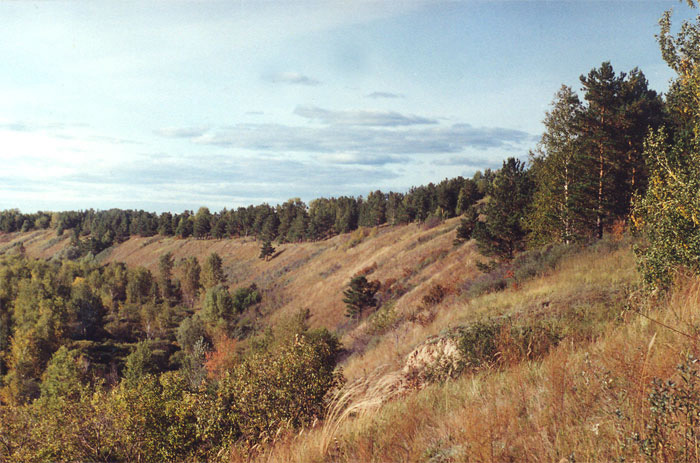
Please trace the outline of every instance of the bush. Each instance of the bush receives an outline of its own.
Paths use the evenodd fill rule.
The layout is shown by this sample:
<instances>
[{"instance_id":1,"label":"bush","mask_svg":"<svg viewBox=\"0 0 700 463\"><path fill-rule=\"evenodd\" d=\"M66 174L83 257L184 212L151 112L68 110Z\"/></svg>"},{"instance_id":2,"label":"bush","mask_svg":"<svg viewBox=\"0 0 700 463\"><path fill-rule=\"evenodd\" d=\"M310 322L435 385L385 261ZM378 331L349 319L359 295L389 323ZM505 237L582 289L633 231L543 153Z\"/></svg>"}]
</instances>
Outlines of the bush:
<instances>
[{"instance_id":1,"label":"bush","mask_svg":"<svg viewBox=\"0 0 700 463\"><path fill-rule=\"evenodd\" d=\"M398 315L395 309L396 301L391 301L383 306L368 318L368 324L369 327L368 332L373 335L380 335L395 327L399 319Z\"/></svg>"},{"instance_id":2,"label":"bush","mask_svg":"<svg viewBox=\"0 0 700 463\"><path fill-rule=\"evenodd\" d=\"M443 218L439 215L435 215L431 214L424 222L422 226L423 230L429 230L443 223Z\"/></svg>"},{"instance_id":3,"label":"bush","mask_svg":"<svg viewBox=\"0 0 700 463\"><path fill-rule=\"evenodd\" d=\"M515 258L512 263L513 273L515 280L519 282L545 273L555 268L562 258L574 251L579 249L571 245L557 244L549 245L522 253Z\"/></svg>"},{"instance_id":4,"label":"bush","mask_svg":"<svg viewBox=\"0 0 700 463\"><path fill-rule=\"evenodd\" d=\"M477 322L467 327L459 329L457 335L459 348L462 354L467 369L474 371L495 366L503 366L509 364L516 363L525 359L538 359L542 357L558 344L562 338L561 334L553 326L540 322L521 325L515 325L508 319L496 319L483 322Z\"/></svg>"},{"instance_id":5,"label":"bush","mask_svg":"<svg viewBox=\"0 0 700 463\"><path fill-rule=\"evenodd\" d=\"M240 314L241 313L251 306L261 302L262 297L255 284L253 283L248 287L238 288L233 295L233 306L236 312Z\"/></svg>"},{"instance_id":6,"label":"bush","mask_svg":"<svg viewBox=\"0 0 700 463\"><path fill-rule=\"evenodd\" d=\"M272 439L280 429L301 427L309 424L323 415L325 399L329 392L342 384L342 376L334 371L340 348L337 338L325 329L298 334L294 340L273 351L256 352L244 360L233 372L222 379L219 394L232 400L232 419L239 424L244 441L253 444Z\"/></svg>"},{"instance_id":7,"label":"bush","mask_svg":"<svg viewBox=\"0 0 700 463\"><path fill-rule=\"evenodd\" d=\"M558 263L565 257L581 249L571 245L558 244L544 246L544 247L524 252L518 255L510 262L499 264L492 262L488 264L480 264L480 269L486 273L467 283L464 289L468 292L470 297L476 297L484 294L503 290L512 285L517 286L529 279L547 272L555 268Z\"/></svg>"},{"instance_id":8,"label":"bush","mask_svg":"<svg viewBox=\"0 0 700 463\"><path fill-rule=\"evenodd\" d=\"M481 275L473 280L469 281L465 284L464 289L470 297L477 297L481 295L506 289L508 286L508 281L506 277L506 272L505 268L499 268L488 273Z\"/></svg>"},{"instance_id":9,"label":"bush","mask_svg":"<svg viewBox=\"0 0 700 463\"><path fill-rule=\"evenodd\" d=\"M694 357L688 357L685 362L677 366L678 376L678 381L669 380L665 382L658 378L654 379L652 390L648 397L648 402L650 415L647 422L644 435L636 435L632 438L639 446L644 455L648 457L650 462L673 462L698 461L700 457L700 449L697 445L700 435L700 378L698 362Z\"/></svg>"},{"instance_id":10,"label":"bush","mask_svg":"<svg viewBox=\"0 0 700 463\"><path fill-rule=\"evenodd\" d=\"M369 229L365 228L358 228L351 234L351 238L346 245L346 249L354 248L356 246L362 243L366 237L370 235Z\"/></svg>"},{"instance_id":11,"label":"bush","mask_svg":"<svg viewBox=\"0 0 700 463\"><path fill-rule=\"evenodd\" d=\"M444 287L441 285L436 283L431 286L427 294L423 296L422 301L423 305L428 307L437 305L450 293L449 289Z\"/></svg>"},{"instance_id":12,"label":"bush","mask_svg":"<svg viewBox=\"0 0 700 463\"><path fill-rule=\"evenodd\" d=\"M202 319L196 314L183 320L177 330L176 339L182 350L191 353L197 340L203 339L208 342L209 338Z\"/></svg>"}]
</instances>

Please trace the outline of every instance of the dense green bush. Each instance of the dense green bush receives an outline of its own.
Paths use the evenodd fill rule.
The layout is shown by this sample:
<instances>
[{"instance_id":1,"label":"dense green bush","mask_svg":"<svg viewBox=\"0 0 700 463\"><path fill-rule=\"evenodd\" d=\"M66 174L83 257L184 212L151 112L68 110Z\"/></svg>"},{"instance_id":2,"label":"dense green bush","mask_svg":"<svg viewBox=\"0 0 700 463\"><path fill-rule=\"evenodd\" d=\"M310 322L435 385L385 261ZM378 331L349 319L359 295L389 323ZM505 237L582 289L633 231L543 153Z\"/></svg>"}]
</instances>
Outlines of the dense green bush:
<instances>
[{"instance_id":1,"label":"dense green bush","mask_svg":"<svg viewBox=\"0 0 700 463\"><path fill-rule=\"evenodd\" d=\"M531 322L523 324L514 324L510 319L494 319L485 321L480 321L458 330L456 336L463 359L465 368L472 371L495 366L501 366L527 359L537 359L542 357L552 348L558 344L562 337L558 330L552 325L542 322Z\"/></svg>"},{"instance_id":2,"label":"dense green bush","mask_svg":"<svg viewBox=\"0 0 700 463\"><path fill-rule=\"evenodd\" d=\"M274 350L257 352L247 358L232 372L221 381L220 389L229 399L233 403L232 410L245 441L252 444L274 437L280 428L295 428L309 424L316 418L320 418L323 413L327 394L342 383L342 376L334 371L340 345L336 337L325 330L311 331L296 335L294 341L285 344Z\"/></svg>"}]
</instances>

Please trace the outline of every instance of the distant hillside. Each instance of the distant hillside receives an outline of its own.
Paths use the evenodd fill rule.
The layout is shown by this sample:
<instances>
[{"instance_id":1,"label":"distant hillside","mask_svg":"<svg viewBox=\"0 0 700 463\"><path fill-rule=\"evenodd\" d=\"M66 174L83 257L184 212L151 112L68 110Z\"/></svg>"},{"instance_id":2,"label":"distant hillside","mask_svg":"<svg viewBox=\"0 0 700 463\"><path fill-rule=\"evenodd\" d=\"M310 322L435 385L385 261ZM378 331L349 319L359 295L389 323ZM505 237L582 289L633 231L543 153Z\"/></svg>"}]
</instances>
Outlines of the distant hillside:
<instances>
[{"instance_id":1,"label":"distant hillside","mask_svg":"<svg viewBox=\"0 0 700 463\"><path fill-rule=\"evenodd\" d=\"M396 299L394 309L398 315L407 316L416 310L431 287L438 284L453 291L478 274L475 265L473 243L454 248L453 242L459 219L450 219L431 228L420 224L362 229L318 242L277 245L275 257L267 262L258 258L261 243L253 238L206 240L154 236L146 238L134 237L101 253L97 258L101 263L123 262L132 267L142 266L156 273L160 255L171 252L176 261L188 257L196 257L201 262L214 251L222 257L227 286L233 288L255 283L264 293L260 309L267 325L303 309L310 309L310 325L343 331L345 345L361 344L365 326L350 323L345 315L346 308L343 302L343 291L353 275L363 271L370 280L378 280L386 287L387 282L402 295ZM22 243L27 256L49 258L62 255L69 245L68 232L58 239L53 230L5 234L0 239L0 253L16 253ZM414 346L402 345L400 352L406 353Z\"/></svg>"}]
</instances>

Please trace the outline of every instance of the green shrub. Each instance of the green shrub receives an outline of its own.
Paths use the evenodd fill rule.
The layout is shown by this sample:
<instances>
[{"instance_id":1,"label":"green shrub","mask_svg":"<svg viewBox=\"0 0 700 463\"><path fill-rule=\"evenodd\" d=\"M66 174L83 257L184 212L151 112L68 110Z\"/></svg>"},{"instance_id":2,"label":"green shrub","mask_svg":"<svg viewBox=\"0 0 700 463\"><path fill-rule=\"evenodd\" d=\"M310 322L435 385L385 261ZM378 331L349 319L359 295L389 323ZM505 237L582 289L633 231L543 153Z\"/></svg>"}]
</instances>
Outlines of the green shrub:
<instances>
[{"instance_id":1,"label":"green shrub","mask_svg":"<svg viewBox=\"0 0 700 463\"><path fill-rule=\"evenodd\" d=\"M533 322L525 324L515 325L508 319L493 319L484 322L480 321L458 330L457 335L458 344L466 368L472 371L495 366L500 366L518 362L525 359L537 359L542 357L562 340L562 335L554 326L541 322Z\"/></svg>"},{"instance_id":2,"label":"green shrub","mask_svg":"<svg viewBox=\"0 0 700 463\"><path fill-rule=\"evenodd\" d=\"M399 319L398 315L395 309L396 301L392 300L383 306L369 317L368 322L368 332L373 335L380 335L388 331L396 325Z\"/></svg>"},{"instance_id":3,"label":"green shrub","mask_svg":"<svg viewBox=\"0 0 700 463\"><path fill-rule=\"evenodd\" d=\"M494 261L487 264L477 263L484 274L467 283L464 289L470 297L477 297L481 295L502 290L512 286L516 286L531 278L544 274L553 269L567 256L580 251L579 247L572 245L554 244L520 253L510 262L499 264Z\"/></svg>"},{"instance_id":4,"label":"green shrub","mask_svg":"<svg viewBox=\"0 0 700 463\"><path fill-rule=\"evenodd\" d=\"M273 438L280 429L298 427L308 425L323 414L327 394L342 383L342 376L334 371L340 348L337 338L326 330L317 330L297 335L294 340L272 351L255 352L244 360L233 372L222 379L219 393L232 402L232 415L239 426L243 439L250 445Z\"/></svg>"},{"instance_id":5,"label":"green shrub","mask_svg":"<svg viewBox=\"0 0 700 463\"><path fill-rule=\"evenodd\" d=\"M698 360L690 356L686 361L677 367L678 374L676 380L663 381L657 378L653 380L652 390L648 397L648 403L650 415L643 435L634 435L633 439L639 446L643 454L652 462L677 462L698 461L700 457L700 448L697 443L700 438L700 378Z\"/></svg>"},{"instance_id":6,"label":"green shrub","mask_svg":"<svg viewBox=\"0 0 700 463\"><path fill-rule=\"evenodd\" d=\"M579 248L573 245L559 244L553 244L519 254L512 262L513 274L516 281L520 282L543 274L554 269L559 262L566 256L579 249Z\"/></svg>"},{"instance_id":7,"label":"green shrub","mask_svg":"<svg viewBox=\"0 0 700 463\"><path fill-rule=\"evenodd\" d=\"M236 289L233 295L233 306L235 310L239 314L245 311L249 307L258 303L263 299L255 284L253 282L250 286Z\"/></svg>"}]
</instances>

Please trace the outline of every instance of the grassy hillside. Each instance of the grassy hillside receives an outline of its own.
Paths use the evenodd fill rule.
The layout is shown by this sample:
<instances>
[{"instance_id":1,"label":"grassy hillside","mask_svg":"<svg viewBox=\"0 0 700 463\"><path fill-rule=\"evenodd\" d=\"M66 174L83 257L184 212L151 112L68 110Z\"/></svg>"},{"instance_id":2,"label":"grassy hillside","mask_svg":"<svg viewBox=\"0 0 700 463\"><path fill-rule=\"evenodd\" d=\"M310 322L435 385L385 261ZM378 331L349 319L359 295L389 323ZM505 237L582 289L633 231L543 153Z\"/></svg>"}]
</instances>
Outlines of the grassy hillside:
<instances>
[{"instance_id":1,"label":"grassy hillside","mask_svg":"<svg viewBox=\"0 0 700 463\"><path fill-rule=\"evenodd\" d=\"M384 286L393 279L392 290L399 295L393 308L398 316L407 316L416 311L422 298L433 284L439 284L456 293L459 286L479 273L475 268L474 247L470 244L456 248L452 244L458 219L451 219L432 228L416 224L360 230L319 242L278 245L274 258L269 261L259 259L260 242L250 238L227 240L205 240L156 237L143 238L135 237L100 254L97 258L103 262L123 262L131 266L143 266L157 273L159 256L170 251L176 261L185 257L195 256L202 262L212 252L218 253L222 258L228 286L236 287L254 283L265 292L260 309L264 324L272 324L303 309L309 309L311 314L310 324L315 327L325 327L342 332L344 344L351 349L363 350L369 340L366 323L351 323L346 316L342 293L352 276L362 271L368 274L368 278L382 282ZM52 231L4 234L0 247L0 252L16 252L21 241L28 256L47 258L58 254L69 245L68 232L58 239ZM418 334L405 330L389 356L397 360L424 338L423 328L419 326ZM345 374L354 377L355 369L349 366Z\"/></svg>"},{"instance_id":2,"label":"grassy hillside","mask_svg":"<svg viewBox=\"0 0 700 463\"><path fill-rule=\"evenodd\" d=\"M268 262L258 258L260 243L252 239L220 240L182 240L161 237L133 238L96 256L103 262L122 262L156 271L160 255L170 251L176 260L195 255L201 262L213 251L222 256L228 285L232 288L254 283L264 292L259 326L273 326L302 309L310 309L310 324L339 332L346 352L340 367L348 381L331 406L326 420L298 434L280 437L276 444L256 456L262 461L414 461L437 462L466 461L603 461L640 459L678 437L678 429L662 428L649 398L664 393L671 398L683 395L676 390L662 391L651 379L675 377L677 364L684 362L688 354L698 355L695 337L700 302L700 282L691 278L680 282L668 300L653 302L637 292L638 277L631 247L626 237L609 237L588 248L552 246L523 254L509 264L484 275L475 266L480 258L472 242L453 247L457 219L433 226L413 225L364 229L321 242L279 245L275 257ZM352 276L361 273L381 282L381 308L357 321L346 318L342 293ZM63 253L70 240L45 231L2 236L0 252L18 252L20 241L28 255L46 258ZM680 405L667 413L678 413Z\"/></svg>"},{"instance_id":3,"label":"grassy hillside","mask_svg":"<svg viewBox=\"0 0 700 463\"><path fill-rule=\"evenodd\" d=\"M559 325L561 341L546 354L534 359L533 345L524 353L473 370L452 380L439 381L399 394L387 384L387 373L379 371L347 387L347 403L336 402L338 409L353 411L287 440L260 457L260 461L412 461L433 462L492 461L676 461L684 455L697 456L695 422L700 394L697 365L693 359L698 357L697 331L700 305L700 279L684 278L666 301L650 302L634 291L637 278L629 246L611 243L564 258L553 270L512 288L470 299L458 297L444 305L434 323L421 330L413 328L410 340L452 326L508 315L532 326L544 319ZM366 362L367 369L388 359L377 350L373 355L351 360L349 367ZM513 352L506 348L499 352L505 356Z\"/></svg>"}]
</instances>

